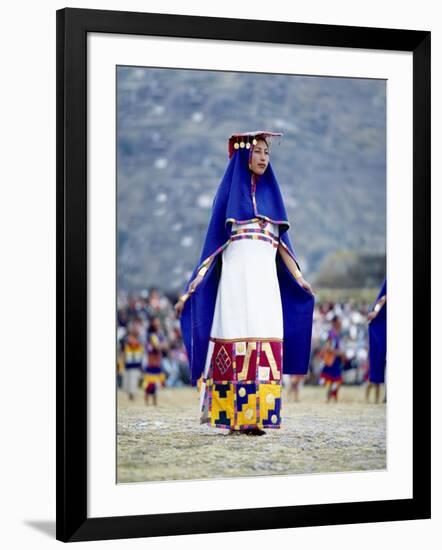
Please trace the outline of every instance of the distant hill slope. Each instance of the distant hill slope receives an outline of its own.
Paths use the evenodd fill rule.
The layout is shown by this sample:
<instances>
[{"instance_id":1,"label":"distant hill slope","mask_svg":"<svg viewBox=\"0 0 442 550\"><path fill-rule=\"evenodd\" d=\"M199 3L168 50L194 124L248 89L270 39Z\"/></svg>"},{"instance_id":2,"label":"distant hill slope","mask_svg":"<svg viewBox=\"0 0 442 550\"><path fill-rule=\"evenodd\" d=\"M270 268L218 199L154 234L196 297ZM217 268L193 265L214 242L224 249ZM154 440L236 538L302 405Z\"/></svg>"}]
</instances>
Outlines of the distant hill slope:
<instances>
[{"instance_id":1,"label":"distant hill slope","mask_svg":"<svg viewBox=\"0 0 442 550\"><path fill-rule=\"evenodd\" d=\"M386 97L385 82L379 80L230 73L211 71L155 69L119 67L117 84L118 96L118 177L117 186L118 208L118 286L125 289L137 289L157 285L169 291L182 289L199 256L209 217L214 195L227 165L227 138L232 132L264 129L285 133L280 143L272 142L271 161L281 187L291 224L290 236L306 272L313 277L326 255L341 250L385 255L386 213Z\"/></svg>"}]
</instances>

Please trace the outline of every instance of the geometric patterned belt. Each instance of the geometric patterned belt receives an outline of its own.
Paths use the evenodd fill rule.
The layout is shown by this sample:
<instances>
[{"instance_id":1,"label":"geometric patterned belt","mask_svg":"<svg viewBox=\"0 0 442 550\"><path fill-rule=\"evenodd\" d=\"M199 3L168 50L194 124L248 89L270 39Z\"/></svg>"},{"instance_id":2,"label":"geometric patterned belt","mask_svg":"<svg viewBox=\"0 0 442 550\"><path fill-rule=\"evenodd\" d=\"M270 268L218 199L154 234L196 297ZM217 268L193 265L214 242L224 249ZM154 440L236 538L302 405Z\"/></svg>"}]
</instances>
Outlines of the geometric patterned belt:
<instances>
[{"instance_id":1,"label":"geometric patterned belt","mask_svg":"<svg viewBox=\"0 0 442 550\"><path fill-rule=\"evenodd\" d=\"M233 230L231 240L233 241L243 239L261 240L269 243L277 249L279 242L279 237L270 231L258 228L252 228L248 229L246 228Z\"/></svg>"}]
</instances>

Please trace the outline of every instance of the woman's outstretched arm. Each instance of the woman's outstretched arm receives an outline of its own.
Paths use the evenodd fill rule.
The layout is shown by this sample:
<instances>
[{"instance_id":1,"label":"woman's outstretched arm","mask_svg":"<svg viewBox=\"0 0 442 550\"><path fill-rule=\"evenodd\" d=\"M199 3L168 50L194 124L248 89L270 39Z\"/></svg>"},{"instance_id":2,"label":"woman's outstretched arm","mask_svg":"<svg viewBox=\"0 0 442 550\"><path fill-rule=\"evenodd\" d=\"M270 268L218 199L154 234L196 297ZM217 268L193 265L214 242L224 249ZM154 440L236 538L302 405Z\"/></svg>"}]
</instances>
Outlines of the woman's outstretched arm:
<instances>
[{"instance_id":1,"label":"woman's outstretched arm","mask_svg":"<svg viewBox=\"0 0 442 550\"><path fill-rule=\"evenodd\" d=\"M369 312L367 316L368 322L371 322L378 314L384 305L386 301L386 295L383 295L376 303L372 311Z\"/></svg>"},{"instance_id":2,"label":"woman's outstretched arm","mask_svg":"<svg viewBox=\"0 0 442 550\"><path fill-rule=\"evenodd\" d=\"M199 270L195 278L189 283L188 291L181 296L178 301L175 305L174 308L179 317L181 313L185 302L189 297L195 290L202 280L204 276L208 270L214 259L213 256L208 263L203 267Z\"/></svg>"},{"instance_id":3,"label":"woman's outstretched arm","mask_svg":"<svg viewBox=\"0 0 442 550\"><path fill-rule=\"evenodd\" d=\"M302 274L293 258L290 255L280 243L278 249L278 250L285 264L293 276L302 287L313 295L313 290L309 283L303 278Z\"/></svg>"}]
</instances>

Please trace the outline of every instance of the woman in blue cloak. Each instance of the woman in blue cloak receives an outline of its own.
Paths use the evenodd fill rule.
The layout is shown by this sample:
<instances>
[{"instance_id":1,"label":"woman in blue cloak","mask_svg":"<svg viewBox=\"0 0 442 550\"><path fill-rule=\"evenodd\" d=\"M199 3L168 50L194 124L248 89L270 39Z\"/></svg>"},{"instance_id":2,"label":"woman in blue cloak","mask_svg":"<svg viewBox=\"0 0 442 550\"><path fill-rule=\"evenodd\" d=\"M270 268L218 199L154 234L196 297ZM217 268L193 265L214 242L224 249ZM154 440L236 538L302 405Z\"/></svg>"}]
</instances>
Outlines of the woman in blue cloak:
<instances>
[{"instance_id":1,"label":"woman in blue cloak","mask_svg":"<svg viewBox=\"0 0 442 550\"><path fill-rule=\"evenodd\" d=\"M367 317L369 324L368 330L369 332L369 379L366 391L366 401L368 402L371 389L375 387L375 402L379 404L380 390L380 385L385 383L386 350L386 334L387 312L387 306L386 302L387 298L386 278L376 299L370 310Z\"/></svg>"},{"instance_id":2,"label":"woman in blue cloak","mask_svg":"<svg viewBox=\"0 0 442 550\"><path fill-rule=\"evenodd\" d=\"M229 162L213 202L212 213L200 259L188 282L186 291L174 307L181 318L181 326L190 366L192 385L201 380L200 395L201 422L237 433L264 435L264 428L279 428L281 423L281 391L283 374L306 374L309 362L314 301L312 289L302 276L298 261L288 235L289 223L279 186L269 160L271 136L283 134L264 131L233 134L229 139Z\"/></svg>"}]
</instances>

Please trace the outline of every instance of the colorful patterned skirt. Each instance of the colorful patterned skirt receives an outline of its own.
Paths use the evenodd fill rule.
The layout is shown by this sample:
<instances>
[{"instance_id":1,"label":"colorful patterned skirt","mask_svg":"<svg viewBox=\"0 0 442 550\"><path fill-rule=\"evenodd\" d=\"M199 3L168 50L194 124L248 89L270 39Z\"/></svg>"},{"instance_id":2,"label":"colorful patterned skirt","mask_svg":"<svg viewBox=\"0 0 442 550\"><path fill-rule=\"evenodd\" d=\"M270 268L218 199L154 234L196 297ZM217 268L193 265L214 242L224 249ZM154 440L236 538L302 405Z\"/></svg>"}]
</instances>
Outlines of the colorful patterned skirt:
<instances>
[{"instance_id":1,"label":"colorful patterned skirt","mask_svg":"<svg viewBox=\"0 0 442 550\"><path fill-rule=\"evenodd\" d=\"M281 402L283 347L283 323L281 299L275 261L278 228L269 222L264 229L255 222L240 225L241 231L236 232L239 226L233 224L232 231L239 237L232 240L223 252L222 268L205 367L200 390L201 423L207 423L211 427L233 430L281 428Z\"/></svg>"},{"instance_id":2,"label":"colorful patterned skirt","mask_svg":"<svg viewBox=\"0 0 442 550\"><path fill-rule=\"evenodd\" d=\"M252 339L233 341L211 338L209 346L211 357L208 371L202 382L202 423L206 422L213 427L236 430L252 428L279 428L281 423L282 342L281 340L262 340Z\"/></svg>"},{"instance_id":3,"label":"colorful patterned skirt","mask_svg":"<svg viewBox=\"0 0 442 550\"><path fill-rule=\"evenodd\" d=\"M152 395L156 394L158 385L164 386L166 378L164 372L162 372L161 367L155 366L147 366L144 376L143 387L146 394Z\"/></svg>"},{"instance_id":4,"label":"colorful patterned skirt","mask_svg":"<svg viewBox=\"0 0 442 550\"><path fill-rule=\"evenodd\" d=\"M320 376L323 379L330 381L342 381L341 368L341 359L338 357L336 357L331 365L325 365L322 370Z\"/></svg>"}]
</instances>

